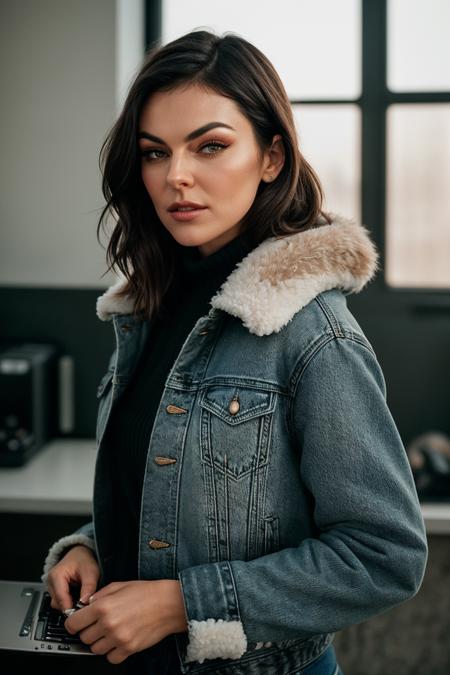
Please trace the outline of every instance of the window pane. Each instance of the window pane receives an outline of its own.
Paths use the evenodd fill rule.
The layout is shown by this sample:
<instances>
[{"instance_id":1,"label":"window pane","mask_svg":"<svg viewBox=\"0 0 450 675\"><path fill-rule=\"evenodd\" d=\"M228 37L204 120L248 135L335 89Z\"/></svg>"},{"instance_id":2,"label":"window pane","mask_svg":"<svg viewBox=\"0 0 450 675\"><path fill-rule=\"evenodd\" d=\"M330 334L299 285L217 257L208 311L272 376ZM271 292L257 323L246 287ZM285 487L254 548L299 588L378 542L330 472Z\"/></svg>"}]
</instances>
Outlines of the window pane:
<instances>
[{"instance_id":1,"label":"window pane","mask_svg":"<svg viewBox=\"0 0 450 675\"><path fill-rule=\"evenodd\" d=\"M387 167L386 277L387 283L393 286L410 287L450 287L450 104L423 104L415 105L392 106L388 111L387 124L388 161Z\"/></svg>"},{"instance_id":2,"label":"window pane","mask_svg":"<svg viewBox=\"0 0 450 675\"><path fill-rule=\"evenodd\" d=\"M293 108L301 151L318 175L323 187L325 196L324 209L361 221L360 209L360 108L354 105L294 105Z\"/></svg>"},{"instance_id":3,"label":"window pane","mask_svg":"<svg viewBox=\"0 0 450 675\"><path fill-rule=\"evenodd\" d=\"M274 5L273 0L228 0L225 5L204 0L193 0L183 3L178 0L164 0L163 5L162 30L163 42L166 43L196 28L212 29L218 35L228 31L235 32L251 42L267 55L277 70L291 99L312 98L357 98L361 91L361 0L296 0L280 0Z\"/></svg>"},{"instance_id":4,"label":"window pane","mask_svg":"<svg viewBox=\"0 0 450 675\"><path fill-rule=\"evenodd\" d=\"M388 87L394 91L446 91L450 89L450 0L388 0L387 30L388 34Z\"/></svg>"}]
</instances>

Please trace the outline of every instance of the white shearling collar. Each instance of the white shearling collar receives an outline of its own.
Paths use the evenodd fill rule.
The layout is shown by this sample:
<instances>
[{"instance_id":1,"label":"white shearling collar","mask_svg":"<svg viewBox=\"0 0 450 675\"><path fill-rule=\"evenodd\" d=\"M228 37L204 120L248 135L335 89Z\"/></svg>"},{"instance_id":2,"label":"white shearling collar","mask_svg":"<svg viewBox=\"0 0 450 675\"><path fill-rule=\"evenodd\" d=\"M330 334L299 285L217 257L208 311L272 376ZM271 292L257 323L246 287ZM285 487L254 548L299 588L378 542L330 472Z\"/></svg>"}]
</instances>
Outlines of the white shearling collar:
<instances>
[{"instance_id":1,"label":"white shearling collar","mask_svg":"<svg viewBox=\"0 0 450 675\"><path fill-rule=\"evenodd\" d=\"M350 220L333 215L331 224L301 232L282 238L270 237L258 245L239 262L210 301L211 306L224 311L242 320L243 324L250 332L260 336L280 331L297 313L320 293L337 287L348 293L358 293L374 276L378 268L378 253L365 227ZM128 314L132 312L132 299L129 295L119 299L116 294L126 285L126 279L121 278L97 299L97 315L102 321L111 320L113 314Z\"/></svg>"}]
</instances>

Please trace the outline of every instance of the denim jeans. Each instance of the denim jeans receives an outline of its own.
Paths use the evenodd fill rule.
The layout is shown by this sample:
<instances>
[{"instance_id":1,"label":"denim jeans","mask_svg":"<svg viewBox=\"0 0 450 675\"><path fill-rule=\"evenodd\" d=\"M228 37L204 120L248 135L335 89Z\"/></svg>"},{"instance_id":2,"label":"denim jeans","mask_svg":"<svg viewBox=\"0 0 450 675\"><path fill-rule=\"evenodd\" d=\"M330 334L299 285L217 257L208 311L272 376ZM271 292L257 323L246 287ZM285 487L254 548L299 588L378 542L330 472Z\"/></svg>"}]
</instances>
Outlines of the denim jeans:
<instances>
[{"instance_id":1,"label":"denim jeans","mask_svg":"<svg viewBox=\"0 0 450 675\"><path fill-rule=\"evenodd\" d=\"M337 662L336 656L333 644L330 644L324 652L316 659L306 667L292 674L293 675L344 675Z\"/></svg>"}]
</instances>

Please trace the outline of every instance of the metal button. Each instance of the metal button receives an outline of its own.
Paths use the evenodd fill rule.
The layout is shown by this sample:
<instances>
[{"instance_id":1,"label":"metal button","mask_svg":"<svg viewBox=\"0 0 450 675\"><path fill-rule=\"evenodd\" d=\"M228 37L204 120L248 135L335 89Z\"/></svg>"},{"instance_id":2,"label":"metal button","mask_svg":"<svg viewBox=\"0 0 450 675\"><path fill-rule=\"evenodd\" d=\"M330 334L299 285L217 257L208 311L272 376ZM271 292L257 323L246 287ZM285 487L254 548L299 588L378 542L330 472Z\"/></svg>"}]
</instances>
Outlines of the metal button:
<instances>
[{"instance_id":1,"label":"metal button","mask_svg":"<svg viewBox=\"0 0 450 675\"><path fill-rule=\"evenodd\" d=\"M199 335L207 335L209 332L209 330L205 329L206 330L199 331Z\"/></svg>"},{"instance_id":2,"label":"metal button","mask_svg":"<svg viewBox=\"0 0 450 675\"><path fill-rule=\"evenodd\" d=\"M230 402L229 407L229 411L231 415L233 415L237 414L240 408L240 405L238 400L237 399L234 399Z\"/></svg>"},{"instance_id":3,"label":"metal button","mask_svg":"<svg viewBox=\"0 0 450 675\"><path fill-rule=\"evenodd\" d=\"M177 460L173 458L160 456L156 456L153 461L158 465L166 465L176 463Z\"/></svg>"},{"instance_id":4,"label":"metal button","mask_svg":"<svg viewBox=\"0 0 450 675\"><path fill-rule=\"evenodd\" d=\"M124 324L121 326L121 330L124 332L129 332L133 330L133 329L132 325L128 324Z\"/></svg>"},{"instance_id":5,"label":"metal button","mask_svg":"<svg viewBox=\"0 0 450 675\"><path fill-rule=\"evenodd\" d=\"M153 549L157 549L166 548L170 546L171 544L167 542L160 540L155 539L151 539L148 543L149 547Z\"/></svg>"}]
</instances>

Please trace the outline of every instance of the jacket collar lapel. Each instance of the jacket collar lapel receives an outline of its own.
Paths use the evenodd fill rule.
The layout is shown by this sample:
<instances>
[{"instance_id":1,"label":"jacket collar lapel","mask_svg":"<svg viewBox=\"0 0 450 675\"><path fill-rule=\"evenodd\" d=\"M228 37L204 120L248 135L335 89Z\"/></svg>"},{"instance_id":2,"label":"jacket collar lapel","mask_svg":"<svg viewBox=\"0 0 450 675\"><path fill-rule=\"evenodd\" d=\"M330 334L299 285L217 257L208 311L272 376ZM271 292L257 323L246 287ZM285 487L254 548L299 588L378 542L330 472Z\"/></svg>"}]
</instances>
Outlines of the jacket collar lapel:
<instances>
[{"instance_id":1,"label":"jacket collar lapel","mask_svg":"<svg viewBox=\"0 0 450 675\"><path fill-rule=\"evenodd\" d=\"M257 246L240 261L210 301L212 307L222 310L242 320L243 324L250 332L261 336L280 331L297 313L320 293L337 287L348 293L357 293L372 279L378 268L378 254L368 232L364 226L335 215L332 224L323 226L281 238L270 237ZM132 299L128 296L117 298L117 291L124 287L126 280L121 278L97 299L97 315L102 320L110 320L113 314L127 314L132 312Z\"/></svg>"}]
</instances>

